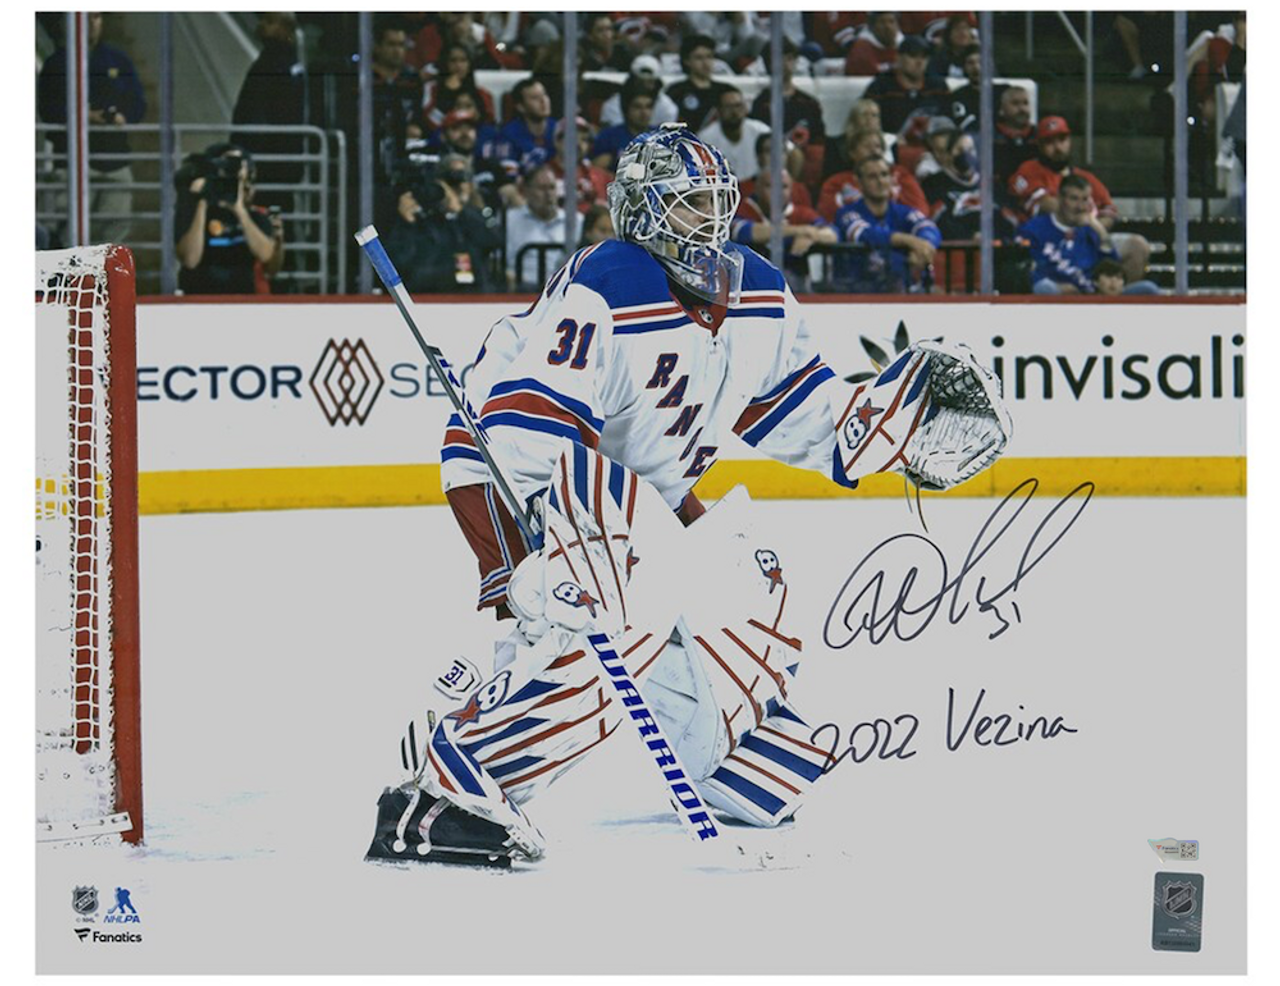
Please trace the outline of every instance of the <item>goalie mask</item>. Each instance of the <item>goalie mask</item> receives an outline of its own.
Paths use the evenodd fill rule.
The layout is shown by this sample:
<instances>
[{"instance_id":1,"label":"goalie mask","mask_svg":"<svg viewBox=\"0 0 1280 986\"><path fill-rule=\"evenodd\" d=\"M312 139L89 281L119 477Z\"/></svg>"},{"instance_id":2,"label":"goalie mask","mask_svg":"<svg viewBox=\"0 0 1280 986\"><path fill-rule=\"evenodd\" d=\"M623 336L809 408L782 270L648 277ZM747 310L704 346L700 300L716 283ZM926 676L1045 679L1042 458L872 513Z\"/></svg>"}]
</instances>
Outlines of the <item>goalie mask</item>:
<instances>
[{"instance_id":1,"label":"goalie mask","mask_svg":"<svg viewBox=\"0 0 1280 986\"><path fill-rule=\"evenodd\" d=\"M608 186L608 202L614 226L621 240L637 244L652 254L678 283L702 299L723 304L735 304L741 289L742 259L737 253L724 250L740 199L739 185L722 153L698 138L683 124L664 124L660 129L638 135L620 154L615 180Z\"/></svg>"}]
</instances>

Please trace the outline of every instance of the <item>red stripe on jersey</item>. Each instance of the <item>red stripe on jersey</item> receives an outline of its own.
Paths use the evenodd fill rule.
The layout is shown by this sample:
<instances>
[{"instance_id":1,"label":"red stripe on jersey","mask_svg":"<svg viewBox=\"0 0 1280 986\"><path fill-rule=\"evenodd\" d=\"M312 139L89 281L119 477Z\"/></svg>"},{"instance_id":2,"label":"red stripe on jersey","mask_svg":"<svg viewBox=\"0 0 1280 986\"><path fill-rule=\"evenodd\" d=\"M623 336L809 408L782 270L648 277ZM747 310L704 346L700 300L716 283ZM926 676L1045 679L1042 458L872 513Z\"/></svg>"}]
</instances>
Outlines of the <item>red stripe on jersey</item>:
<instances>
[{"instance_id":1,"label":"red stripe on jersey","mask_svg":"<svg viewBox=\"0 0 1280 986\"><path fill-rule=\"evenodd\" d=\"M513 410L539 416L552 418L577 428L584 444L591 449L598 447L599 435L583 420L560 405L542 396L531 393L518 393L491 399L483 407L482 418L492 412L507 410Z\"/></svg>"},{"instance_id":2,"label":"red stripe on jersey","mask_svg":"<svg viewBox=\"0 0 1280 986\"><path fill-rule=\"evenodd\" d=\"M488 484L474 484L448 490L445 495L461 531L478 560L481 580L508 565L503 551L504 545L513 570L527 554L516 523L499 498L495 497L494 505L499 519L499 526L495 528L486 495ZM506 601L504 593L478 605L478 610L494 606ZM499 578L486 587L486 591L496 588L503 583Z\"/></svg>"},{"instance_id":3,"label":"red stripe on jersey","mask_svg":"<svg viewBox=\"0 0 1280 986\"><path fill-rule=\"evenodd\" d=\"M475 443L469 432L464 429L455 427L447 429L444 436L444 445L463 445L474 448Z\"/></svg>"},{"instance_id":4,"label":"red stripe on jersey","mask_svg":"<svg viewBox=\"0 0 1280 986\"><path fill-rule=\"evenodd\" d=\"M632 312L618 313L613 314L614 323L644 319L649 319L669 315L678 315L683 313L683 309L678 305L666 304Z\"/></svg>"},{"instance_id":5,"label":"red stripe on jersey","mask_svg":"<svg viewBox=\"0 0 1280 986\"><path fill-rule=\"evenodd\" d=\"M764 403L750 405L742 413L733 427L733 431L740 436L749 429L789 395L793 391L809 376L827 365L820 361L796 378L786 390Z\"/></svg>"}]
</instances>

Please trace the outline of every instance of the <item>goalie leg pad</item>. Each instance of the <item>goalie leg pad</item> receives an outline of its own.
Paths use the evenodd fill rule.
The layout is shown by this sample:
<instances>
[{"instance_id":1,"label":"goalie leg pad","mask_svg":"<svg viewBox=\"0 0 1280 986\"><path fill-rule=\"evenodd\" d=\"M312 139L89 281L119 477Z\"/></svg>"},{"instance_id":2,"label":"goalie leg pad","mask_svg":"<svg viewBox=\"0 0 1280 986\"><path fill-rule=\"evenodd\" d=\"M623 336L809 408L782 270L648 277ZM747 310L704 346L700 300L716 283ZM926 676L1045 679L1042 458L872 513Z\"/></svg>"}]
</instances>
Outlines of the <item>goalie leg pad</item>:
<instances>
[{"instance_id":1,"label":"goalie leg pad","mask_svg":"<svg viewBox=\"0 0 1280 986\"><path fill-rule=\"evenodd\" d=\"M710 777L699 786L704 799L714 807L738 819L757 826L774 827L794 814L830 762L830 754L808 742L813 730L787 706L781 706L737 743Z\"/></svg>"},{"instance_id":2,"label":"goalie leg pad","mask_svg":"<svg viewBox=\"0 0 1280 986\"><path fill-rule=\"evenodd\" d=\"M440 719L427 746L423 783L430 790L500 823L511 810L522 816L519 807L586 757L616 730L622 716L588 642L580 635L555 627L531 649L516 647L517 657L471 695L463 707ZM616 645L634 679L644 681L665 645L665 639L655 640L653 634L630 630Z\"/></svg>"}]
</instances>

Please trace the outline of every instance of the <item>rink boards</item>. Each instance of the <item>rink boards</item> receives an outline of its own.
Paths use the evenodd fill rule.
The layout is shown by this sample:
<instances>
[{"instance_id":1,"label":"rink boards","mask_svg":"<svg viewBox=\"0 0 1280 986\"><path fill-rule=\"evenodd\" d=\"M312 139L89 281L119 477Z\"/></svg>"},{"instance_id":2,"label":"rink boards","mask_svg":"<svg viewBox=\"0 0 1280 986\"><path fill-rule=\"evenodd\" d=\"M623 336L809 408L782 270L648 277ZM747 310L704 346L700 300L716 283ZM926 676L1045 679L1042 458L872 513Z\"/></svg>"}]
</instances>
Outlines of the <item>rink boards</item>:
<instances>
[{"instance_id":1,"label":"rink boards","mask_svg":"<svg viewBox=\"0 0 1280 986\"><path fill-rule=\"evenodd\" d=\"M144 514L344 506L398 506L444 502L439 485L439 445L450 404L392 305L387 301L183 299L143 304L138 311L140 509ZM913 340L939 337L968 344L1001 377L1016 427L1006 458L983 477L948 495L989 496L1031 475L1049 491L1067 489L1087 473L1103 496L1237 496L1245 494L1245 308L1238 298L1096 304L897 299L874 303L816 296L804 302L806 317L823 357L841 376L873 368L860 339L872 338L888 349L900 321ZM701 496L715 498L742 481L757 499L902 495L897 477L875 477L851 495L821 477L765 460L730 435L718 461L696 488ZM419 325L458 367L468 366L494 320L524 307L520 300L418 302Z\"/></svg>"}]
</instances>

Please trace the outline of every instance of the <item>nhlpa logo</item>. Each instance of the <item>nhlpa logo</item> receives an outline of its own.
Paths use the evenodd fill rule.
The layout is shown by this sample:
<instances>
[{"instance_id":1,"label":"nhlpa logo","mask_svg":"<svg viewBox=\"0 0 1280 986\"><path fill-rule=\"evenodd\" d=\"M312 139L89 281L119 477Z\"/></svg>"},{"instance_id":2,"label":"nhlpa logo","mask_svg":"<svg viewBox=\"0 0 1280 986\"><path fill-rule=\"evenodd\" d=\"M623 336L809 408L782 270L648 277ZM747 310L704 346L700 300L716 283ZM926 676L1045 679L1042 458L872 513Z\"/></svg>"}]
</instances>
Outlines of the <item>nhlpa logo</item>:
<instances>
[{"instance_id":1,"label":"nhlpa logo","mask_svg":"<svg viewBox=\"0 0 1280 986\"><path fill-rule=\"evenodd\" d=\"M141 923L138 913L131 901L130 890L118 887L115 890L115 905L106 912L104 919L106 923Z\"/></svg>"},{"instance_id":2,"label":"nhlpa logo","mask_svg":"<svg viewBox=\"0 0 1280 986\"><path fill-rule=\"evenodd\" d=\"M778 556L772 550L760 549L755 552L755 558L762 572L770 582L770 595L778 585L786 586L782 576L782 570Z\"/></svg>"},{"instance_id":3,"label":"nhlpa logo","mask_svg":"<svg viewBox=\"0 0 1280 986\"><path fill-rule=\"evenodd\" d=\"M358 339L354 344L347 338L339 343L330 338L309 380L310 386L330 426L336 425L339 421L348 426L354 421L360 425L364 424L384 384L384 378L363 339Z\"/></svg>"},{"instance_id":4,"label":"nhlpa logo","mask_svg":"<svg viewBox=\"0 0 1280 986\"><path fill-rule=\"evenodd\" d=\"M844 427L844 439L848 450L855 450L870 431L873 419L885 409L873 406L869 396L864 402L847 420Z\"/></svg>"},{"instance_id":5,"label":"nhlpa logo","mask_svg":"<svg viewBox=\"0 0 1280 986\"><path fill-rule=\"evenodd\" d=\"M455 719L460 726L476 721L483 714L501 705L507 696L510 679L510 671L503 671L471 696L464 707L446 717Z\"/></svg>"},{"instance_id":6,"label":"nhlpa logo","mask_svg":"<svg viewBox=\"0 0 1280 986\"><path fill-rule=\"evenodd\" d=\"M1196 889L1194 884L1184 881L1174 881L1163 884L1163 909L1165 913L1174 918L1180 920L1193 914L1197 910Z\"/></svg>"},{"instance_id":7,"label":"nhlpa logo","mask_svg":"<svg viewBox=\"0 0 1280 986\"><path fill-rule=\"evenodd\" d=\"M98 892L95 886L78 886L73 889L72 907L75 913L83 919L93 920L92 916L98 909Z\"/></svg>"},{"instance_id":8,"label":"nhlpa logo","mask_svg":"<svg viewBox=\"0 0 1280 986\"><path fill-rule=\"evenodd\" d=\"M552 595L558 600L574 607L586 607L592 619L597 616L596 607L597 601L586 591L574 583L565 581L554 588Z\"/></svg>"}]
</instances>

